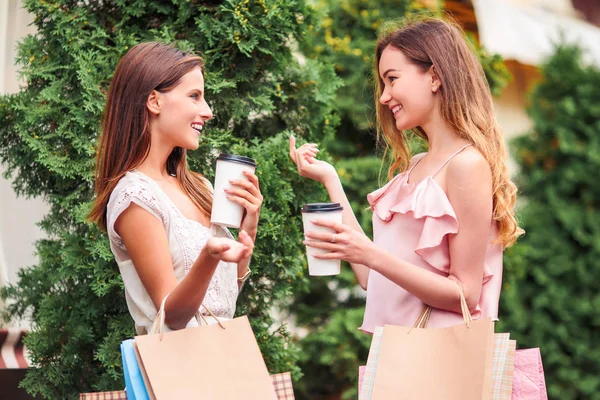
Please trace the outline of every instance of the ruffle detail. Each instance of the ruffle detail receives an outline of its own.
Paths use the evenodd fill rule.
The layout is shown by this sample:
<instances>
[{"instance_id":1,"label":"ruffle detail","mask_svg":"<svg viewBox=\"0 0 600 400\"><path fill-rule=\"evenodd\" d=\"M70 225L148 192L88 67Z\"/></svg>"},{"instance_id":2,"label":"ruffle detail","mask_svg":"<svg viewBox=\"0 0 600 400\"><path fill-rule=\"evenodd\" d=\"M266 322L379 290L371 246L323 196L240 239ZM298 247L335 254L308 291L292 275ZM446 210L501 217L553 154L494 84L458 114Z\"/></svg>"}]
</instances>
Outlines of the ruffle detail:
<instances>
[{"instance_id":1,"label":"ruffle detail","mask_svg":"<svg viewBox=\"0 0 600 400\"><path fill-rule=\"evenodd\" d=\"M459 224L452 206L446 194L433 178L428 177L416 184L407 183L407 173L398 175L383 187L366 196L373 212L381 221L390 222L395 214L412 215L415 220L423 220L422 229L414 252L434 268L448 276L450 270L450 260L448 248L441 245L445 237L450 234L456 234L459 230ZM492 278L493 274L486 262L484 266L484 275L483 280L484 284Z\"/></svg>"},{"instance_id":2,"label":"ruffle detail","mask_svg":"<svg viewBox=\"0 0 600 400\"><path fill-rule=\"evenodd\" d=\"M395 195L385 196L390 190L395 191L402 186L400 182L398 182L404 178L405 172L395 177L383 187L367 195L367 199L373 212L379 216L383 221L388 221L392 218L392 214L389 209L390 209L392 205L388 203L397 197ZM383 204L379 202L383 200ZM400 183L398 186L397 183Z\"/></svg>"}]
</instances>

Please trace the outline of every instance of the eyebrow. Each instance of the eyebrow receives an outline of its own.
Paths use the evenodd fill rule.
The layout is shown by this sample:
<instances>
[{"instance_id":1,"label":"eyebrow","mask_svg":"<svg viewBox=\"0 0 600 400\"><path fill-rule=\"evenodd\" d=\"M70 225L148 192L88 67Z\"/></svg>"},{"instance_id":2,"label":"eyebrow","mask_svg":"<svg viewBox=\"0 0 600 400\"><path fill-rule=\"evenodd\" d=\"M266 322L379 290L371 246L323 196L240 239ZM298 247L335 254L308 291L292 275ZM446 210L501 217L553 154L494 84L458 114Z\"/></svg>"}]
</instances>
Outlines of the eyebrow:
<instances>
[{"instance_id":1,"label":"eyebrow","mask_svg":"<svg viewBox=\"0 0 600 400\"><path fill-rule=\"evenodd\" d=\"M396 69L389 69L385 71L382 76L385 79L387 75L387 74L393 71L400 71Z\"/></svg>"}]
</instances>

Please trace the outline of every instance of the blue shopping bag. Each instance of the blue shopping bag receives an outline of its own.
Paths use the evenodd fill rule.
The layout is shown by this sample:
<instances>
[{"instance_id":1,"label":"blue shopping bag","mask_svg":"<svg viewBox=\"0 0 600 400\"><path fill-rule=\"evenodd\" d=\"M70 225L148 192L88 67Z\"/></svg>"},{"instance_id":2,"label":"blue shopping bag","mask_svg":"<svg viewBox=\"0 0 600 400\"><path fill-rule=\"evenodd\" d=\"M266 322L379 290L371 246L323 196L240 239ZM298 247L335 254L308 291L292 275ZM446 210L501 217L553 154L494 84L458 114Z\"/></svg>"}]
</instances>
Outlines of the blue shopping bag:
<instances>
[{"instance_id":1,"label":"blue shopping bag","mask_svg":"<svg viewBox=\"0 0 600 400\"><path fill-rule=\"evenodd\" d=\"M137 359L134 347L135 339L130 339L122 342L120 347L121 347L122 360L126 387L127 399L130 400L150 400Z\"/></svg>"}]
</instances>

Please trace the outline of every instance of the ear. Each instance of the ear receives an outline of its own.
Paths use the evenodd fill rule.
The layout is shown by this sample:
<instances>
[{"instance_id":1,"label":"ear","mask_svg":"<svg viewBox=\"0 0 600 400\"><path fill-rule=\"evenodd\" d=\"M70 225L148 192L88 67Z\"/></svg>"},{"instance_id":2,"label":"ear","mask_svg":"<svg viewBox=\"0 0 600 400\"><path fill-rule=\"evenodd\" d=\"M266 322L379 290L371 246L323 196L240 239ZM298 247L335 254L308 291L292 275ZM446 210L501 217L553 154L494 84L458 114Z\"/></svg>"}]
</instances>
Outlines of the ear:
<instances>
[{"instance_id":1,"label":"ear","mask_svg":"<svg viewBox=\"0 0 600 400\"><path fill-rule=\"evenodd\" d=\"M442 84L440 79L435 70L435 66L431 66L430 71L429 71L431 75L431 87L432 93L437 93Z\"/></svg>"},{"instance_id":2,"label":"ear","mask_svg":"<svg viewBox=\"0 0 600 400\"><path fill-rule=\"evenodd\" d=\"M151 114L157 115L160 114L161 106L161 95L158 91L154 90L153 90L148 97L146 104L147 107Z\"/></svg>"}]
</instances>

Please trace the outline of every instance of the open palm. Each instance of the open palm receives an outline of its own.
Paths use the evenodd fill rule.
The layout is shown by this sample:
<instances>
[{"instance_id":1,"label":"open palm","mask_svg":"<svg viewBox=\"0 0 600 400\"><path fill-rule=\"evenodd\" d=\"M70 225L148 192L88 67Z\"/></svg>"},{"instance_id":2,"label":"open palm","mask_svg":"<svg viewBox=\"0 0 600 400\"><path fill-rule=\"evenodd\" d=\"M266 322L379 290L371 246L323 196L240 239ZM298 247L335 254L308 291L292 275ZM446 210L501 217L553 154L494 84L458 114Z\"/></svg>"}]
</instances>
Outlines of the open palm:
<instances>
[{"instance_id":1,"label":"open palm","mask_svg":"<svg viewBox=\"0 0 600 400\"><path fill-rule=\"evenodd\" d=\"M209 239L206 245L210 255L226 262L238 263L243 260L247 259L252 255L253 249L253 242L245 232L241 231L240 235L244 238L240 238L240 242L228 238L214 237Z\"/></svg>"}]
</instances>

